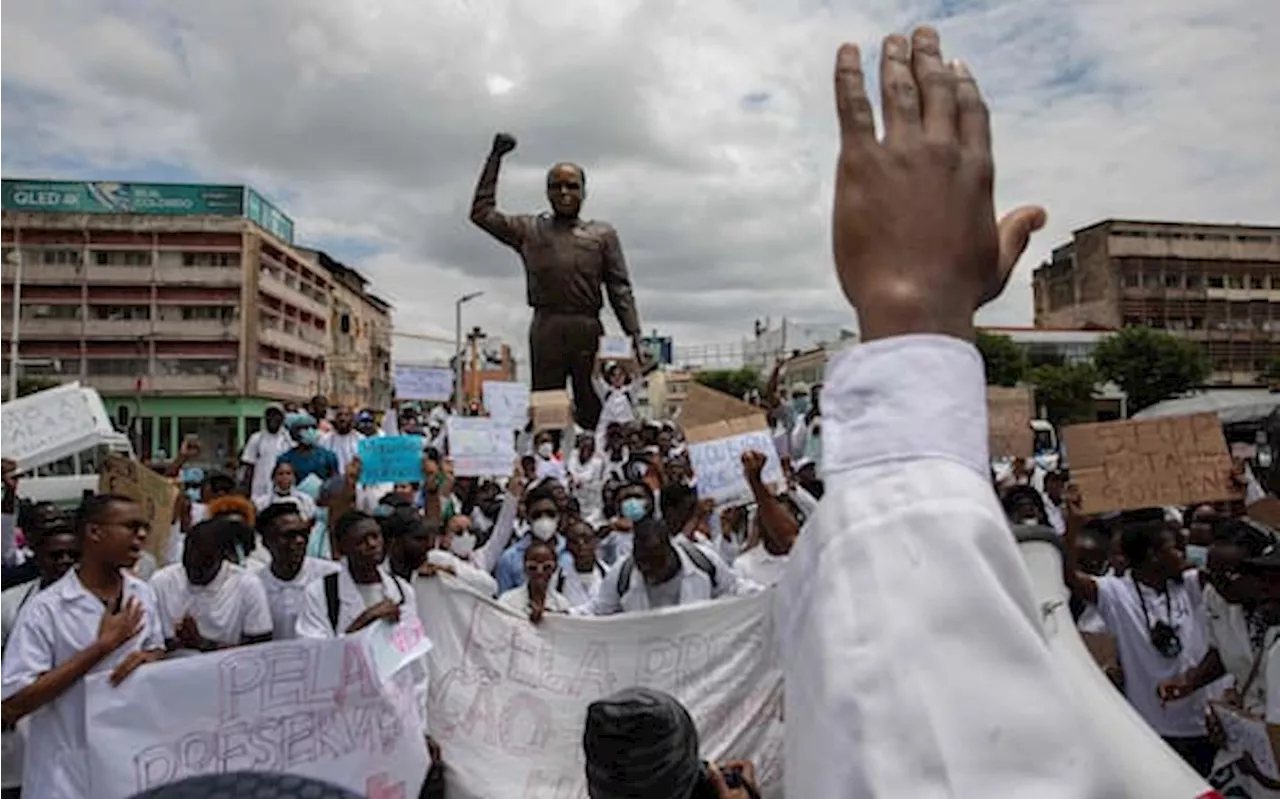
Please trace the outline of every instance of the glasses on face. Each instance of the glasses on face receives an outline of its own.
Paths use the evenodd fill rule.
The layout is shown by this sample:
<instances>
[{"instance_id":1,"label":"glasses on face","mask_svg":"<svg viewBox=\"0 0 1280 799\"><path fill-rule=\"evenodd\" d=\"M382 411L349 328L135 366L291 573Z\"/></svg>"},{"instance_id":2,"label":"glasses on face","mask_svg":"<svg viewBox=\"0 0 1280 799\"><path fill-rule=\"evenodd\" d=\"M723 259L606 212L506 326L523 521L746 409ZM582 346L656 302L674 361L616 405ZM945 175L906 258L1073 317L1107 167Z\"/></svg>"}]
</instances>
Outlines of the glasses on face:
<instances>
[{"instance_id":1,"label":"glasses on face","mask_svg":"<svg viewBox=\"0 0 1280 799\"><path fill-rule=\"evenodd\" d=\"M556 570L557 566L554 562L536 562L534 563L526 563L525 568L526 572L533 575L551 575Z\"/></svg>"},{"instance_id":2,"label":"glasses on face","mask_svg":"<svg viewBox=\"0 0 1280 799\"><path fill-rule=\"evenodd\" d=\"M557 517L557 511L553 510L539 510L530 514L530 518L533 520L544 518L549 518L553 519Z\"/></svg>"}]
</instances>

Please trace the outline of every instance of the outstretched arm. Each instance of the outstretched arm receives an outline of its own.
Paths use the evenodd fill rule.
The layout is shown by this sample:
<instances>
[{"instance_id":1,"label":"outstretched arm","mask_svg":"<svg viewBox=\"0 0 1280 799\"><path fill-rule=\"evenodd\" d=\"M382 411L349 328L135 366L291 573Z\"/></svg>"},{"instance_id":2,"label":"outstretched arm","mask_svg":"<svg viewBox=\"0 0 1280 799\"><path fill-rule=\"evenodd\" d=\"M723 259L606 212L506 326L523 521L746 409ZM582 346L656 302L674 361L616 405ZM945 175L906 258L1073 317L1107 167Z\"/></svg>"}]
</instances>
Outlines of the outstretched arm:
<instances>
[{"instance_id":1,"label":"outstretched arm","mask_svg":"<svg viewBox=\"0 0 1280 799\"><path fill-rule=\"evenodd\" d=\"M634 340L638 340L641 331L630 279L622 248L616 232L610 228L603 237L605 265L604 274L604 283L610 305L613 309L623 331ZM641 354L637 350L637 358Z\"/></svg>"},{"instance_id":2,"label":"outstretched arm","mask_svg":"<svg viewBox=\"0 0 1280 799\"><path fill-rule=\"evenodd\" d=\"M500 133L495 136L493 146L485 163L474 194L470 217L472 222L505 244L518 249L522 243L524 230L522 217L506 215L497 209L496 196L498 179L502 158L516 147L515 139L508 134Z\"/></svg>"}]
</instances>

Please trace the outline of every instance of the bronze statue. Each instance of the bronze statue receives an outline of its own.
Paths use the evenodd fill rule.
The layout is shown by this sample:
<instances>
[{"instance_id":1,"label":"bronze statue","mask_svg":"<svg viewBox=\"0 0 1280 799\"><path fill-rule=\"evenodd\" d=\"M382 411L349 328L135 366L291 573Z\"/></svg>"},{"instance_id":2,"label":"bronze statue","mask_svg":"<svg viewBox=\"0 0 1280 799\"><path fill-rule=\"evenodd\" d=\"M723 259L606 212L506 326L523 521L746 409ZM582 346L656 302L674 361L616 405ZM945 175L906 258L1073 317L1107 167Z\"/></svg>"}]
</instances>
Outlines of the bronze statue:
<instances>
[{"instance_id":1,"label":"bronze statue","mask_svg":"<svg viewBox=\"0 0 1280 799\"><path fill-rule=\"evenodd\" d=\"M594 429L602 407L591 380L603 327L598 316L603 305L602 286L624 332L631 337L638 360L644 357L640 342L640 325L627 268L616 231L608 223L580 219L579 214L587 190L584 169L573 163L557 163L547 171L547 196L552 212L535 215L506 215L496 208L497 181L502 158L516 148L516 139L507 133L497 133L477 185L470 216L472 222L520 254L526 271L528 304L535 310L529 332L533 391L563 389L568 377L572 380L576 421L583 429Z\"/></svg>"}]
</instances>

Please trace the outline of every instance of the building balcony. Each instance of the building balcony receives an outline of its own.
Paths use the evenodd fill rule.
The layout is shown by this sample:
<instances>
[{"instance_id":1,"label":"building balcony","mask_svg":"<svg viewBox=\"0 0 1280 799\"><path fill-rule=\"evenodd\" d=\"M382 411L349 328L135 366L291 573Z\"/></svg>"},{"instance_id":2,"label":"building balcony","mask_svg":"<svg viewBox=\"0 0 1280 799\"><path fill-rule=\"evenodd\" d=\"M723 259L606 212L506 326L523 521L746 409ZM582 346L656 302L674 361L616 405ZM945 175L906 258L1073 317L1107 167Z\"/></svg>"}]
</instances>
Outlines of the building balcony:
<instances>
[{"instance_id":1,"label":"building balcony","mask_svg":"<svg viewBox=\"0 0 1280 799\"><path fill-rule=\"evenodd\" d=\"M66 338L79 339L82 334L82 319L45 318L21 319L19 326L19 339L26 338L49 339ZM6 317L1 325L4 338L7 342L11 333L12 324Z\"/></svg>"},{"instance_id":2,"label":"building balcony","mask_svg":"<svg viewBox=\"0 0 1280 799\"><path fill-rule=\"evenodd\" d=\"M220 321L203 319L199 320L161 320L153 321L151 331L156 337L231 340L238 339L240 331L239 320Z\"/></svg>"},{"instance_id":3,"label":"building balcony","mask_svg":"<svg viewBox=\"0 0 1280 799\"><path fill-rule=\"evenodd\" d=\"M259 376L256 380L257 394L273 399L305 401L315 394L321 378L320 373L298 370L298 378L309 378L307 382L278 379Z\"/></svg>"},{"instance_id":4,"label":"building balcony","mask_svg":"<svg viewBox=\"0 0 1280 799\"><path fill-rule=\"evenodd\" d=\"M165 285L187 285L230 286L243 284L244 272L238 267L204 266L166 266L156 268L156 281Z\"/></svg>"},{"instance_id":5,"label":"building balcony","mask_svg":"<svg viewBox=\"0 0 1280 799\"><path fill-rule=\"evenodd\" d=\"M92 265L84 268L85 280L91 284L149 284L153 281L154 273L150 266L102 266Z\"/></svg>"},{"instance_id":6,"label":"building balcony","mask_svg":"<svg viewBox=\"0 0 1280 799\"><path fill-rule=\"evenodd\" d=\"M22 285L78 285L83 281L85 273L83 266L70 264L59 264L27 263L22 270ZM17 270L16 265L5 263L0 273L5 283L10 283L14 281Z\"/></svg>"},{"instance_id":7,"label":"building balcony","mask_svg":"<svg viewBox=\"0 0 1280 799\"><path fill-rule=\"evenodd\" d=\"M263 270L259 272L259 288L265 293L328 321L330 314L327 303L316 301L299 290L288 285L282 280L275 278L269 271Z\"/></svg>"},{"instance_id":8,"label":"building balcony","mask_svg":"<svg viewBox=\"0 0 1280 799\"><path fill-rule=\"evenodd\" d=\"M109 338L113 339L128 338L141 338L150 335L152 323L150 319L122 319L118 320L98 319L88 319L84 327L84 334L86 338Z\"/></svg>"},{"instance_id":9,"label":"building balcony","mask_svg":"<svg viewBox=\"0 0 1280 799\"><path fill-rule=\"evenodd\" d=\"M241 393L234 377L227 379L217 375L163 375L163 376L142 376L141 393L145 395L235 395ZM138 393L136 376L113 375L95 375L83 380L84 384L94 388L104 395L133 395Z\"/></svg>"},{"instance_id":10,"label":"building balcony","mask_svg":"<svg viewBox=\"0 0 1280 799\"><path fill-rule=\"evenodd\" d=\"M328 348L325 344L310 340L270 327L259 327L259 343L280 349L287 350L313 358L325 358L328 353Z\"/></svg>"}]
</instances>

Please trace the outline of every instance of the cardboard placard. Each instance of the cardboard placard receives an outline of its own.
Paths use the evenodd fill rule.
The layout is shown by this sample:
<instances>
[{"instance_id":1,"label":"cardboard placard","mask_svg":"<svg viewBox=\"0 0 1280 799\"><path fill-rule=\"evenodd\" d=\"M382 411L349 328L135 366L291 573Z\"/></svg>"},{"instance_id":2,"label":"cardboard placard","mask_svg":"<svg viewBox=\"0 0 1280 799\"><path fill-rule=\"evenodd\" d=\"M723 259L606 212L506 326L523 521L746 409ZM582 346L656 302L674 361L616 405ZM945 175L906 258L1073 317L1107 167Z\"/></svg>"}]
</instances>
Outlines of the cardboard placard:
<instances>
[{"instance_id":1,"label":"cardboard placard","mask_svg":"<svg viewBox=\"0 0 1280 799\"><path fill-rule=\"evenodd\" d=\"M689 430L730 419L735 419L750 416L760 416L762 425L766 423L764 409L732 396L695 382L689 382L680 411L680 423L689 437Z\"/></svg>"},{"instance_id":2,"label":"cardboard placard","mask_svg":"<svg viewBox=\"0 0 1280 799\"><path fill-rule=\"evenodd\" d=\"M108 455L104 460L99 473L98 493L123 495L139 502L150 523L145 549L155 558L158 566L168 565L165 556L171 532L173 506L178 492L177 486L149 469L140 462L115 455Z\"/></svg>"},{"instance_id":3,"label":"cardboard placard","mask_svg":"<svg viewBox=\"0 0 1280 799\"><path fill-rule=\"evenodd\" d=\"M990 458L1011 457L1029 457L1033 455L1034 438L1031 423L1034 416L1034 401L1032 389L1028 387L1015 387L987 386L987 406L989 425L989 440Z\"/></svg>"},{"instance_id":4,"label":"cardboard placard","mask_svg":"<svg viewBox=\"0 0 1280 799\"><path fill-rule=\"evenodd\" d=\"M534 433L546 430L563 430L571 427L573 423L572 414L572 403L566 390L560 389L531 392L529 403L529 411Z\"/></svg>"},{"instance_id":5,"label":"cardboard placard","mask_svg":"<svg viewBox=\"0 0 1280 799\"><path fill-rule=\"evenodd\" d=\"M1073 425L1063 429L1063 437L1070 460L1072 479L1081 489L1084 514L1240 499L1240 491L1232 479L1233 464L1217 414L1205 413L1179 417Z\"/></svg>"},{"instance_id":6,"label":"cardboard placard","mask_svg":"<svg viewBox=\"0 0 1280 799\"><path fill-rule=\"evenodd\" d=\"M606 361L630 361L635 359L635 355L632 340L625 336L600 336L597 357Z\"/></svg>"},{"instance_id":7,"label":"cardboard placard","mask_svg":"<svg viewBox=\"0 0 1280 799\"><path fill-rule=\"evenodd\" d=\"M1267 497L1249 505L1245 509L1245 515L1252 520L1280 532L1280 499L1273 497Z\"/></svg>"}]
</instances>

